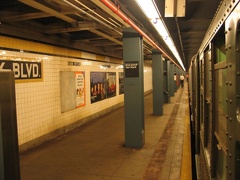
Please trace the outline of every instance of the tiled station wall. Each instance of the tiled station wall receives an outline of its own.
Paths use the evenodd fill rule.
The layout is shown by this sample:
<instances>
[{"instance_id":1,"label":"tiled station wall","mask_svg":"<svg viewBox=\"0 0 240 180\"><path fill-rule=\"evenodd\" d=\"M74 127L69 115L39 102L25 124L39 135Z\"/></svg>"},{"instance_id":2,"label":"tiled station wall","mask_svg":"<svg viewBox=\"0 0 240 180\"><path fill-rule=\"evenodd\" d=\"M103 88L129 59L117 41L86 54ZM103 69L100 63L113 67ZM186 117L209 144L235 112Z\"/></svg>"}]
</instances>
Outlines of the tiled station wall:
<instances>
[{"instance_id":1,"label":"tiled station wall","mask_svg":"<svg viewBox=\"0 0 240 180\"><path fill-rule=\"evenodd\" d=\"M106 57L79 51L70 50L63 48L32 42L1 36L0 37L0 58L1 62L10 60L19 63L23 62L23 66L27 66L30 74L30 65L25 65L24 62L39 62L41 65L41 78L33 79L26 79L16 80L15 86L16 92L18 135L20 151L23 151L60 135L103 114L111 111L123 105L124 95L119 93L119 72L123 72L121 65L116 63L120 61ZM85 105L62 113L61 106L62 98L61 100L60 73L61 71L84 72L85 80ZM116 72L116 96L93 103L91 103L90 86L90 72ZM144 92L148 92L152 90L152 68L149 66L144 66ZM102 64L107 65L107 68L103 68ZM76 61L78 64L74 64Z\"/></svg>"}]
</instances>

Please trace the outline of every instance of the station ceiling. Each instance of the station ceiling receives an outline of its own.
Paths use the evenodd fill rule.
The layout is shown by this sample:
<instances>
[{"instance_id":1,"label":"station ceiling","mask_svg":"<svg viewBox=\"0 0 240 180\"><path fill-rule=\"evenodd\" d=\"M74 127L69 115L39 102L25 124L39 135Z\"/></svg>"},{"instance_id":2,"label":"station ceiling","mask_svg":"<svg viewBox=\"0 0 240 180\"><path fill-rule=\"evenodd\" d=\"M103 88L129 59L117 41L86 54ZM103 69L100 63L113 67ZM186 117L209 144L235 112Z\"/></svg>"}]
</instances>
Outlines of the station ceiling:
<instances>
[{"instance_id":1,"label":"station ceiling","mask_svg":"<svg viewBox=\"0 0 240 180\"><path fill-rule=\"evenodd\" d=\"M122 30L130 25L102 3L101 0L0 0L0 35L5 35L49 44L58 45L63 47L72 48L95 53L112 57L122 59ZM221 2L220 0L186 0L185 17L164 17L165 5L165 0L155 0L156 3L180 55L187 70L190 63L191 59L197 52L200 46L204 36ZM168 54L174 59L173 55L142 12L134 0L108 0L155 42ZM148 41L144 41L144 59L151 62L151 55L154 48Z\"/></svg>"}]
</instances>

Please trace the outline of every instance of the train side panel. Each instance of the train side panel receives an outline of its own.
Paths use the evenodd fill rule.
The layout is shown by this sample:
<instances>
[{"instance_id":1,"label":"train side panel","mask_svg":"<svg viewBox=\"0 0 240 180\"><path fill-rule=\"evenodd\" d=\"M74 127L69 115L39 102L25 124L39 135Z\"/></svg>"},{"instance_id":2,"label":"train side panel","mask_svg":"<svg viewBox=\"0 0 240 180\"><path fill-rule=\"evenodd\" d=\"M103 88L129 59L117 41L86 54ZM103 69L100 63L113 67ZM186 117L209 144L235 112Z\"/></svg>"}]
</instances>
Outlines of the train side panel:
<instances>
[{"instance_id":1,"label":"train side panel","mask_svg":"<svg viewBox=\"0 0 240 180\"><path fill-rule=\"evenodd\" d=\"M240 39L240 4L234 1L233 4L229 1L230 6L221 11L226 13L223 18L219 18L217 30L213 34L206 45L198 52L191 64L189 71L189 80L190 102L193 126L194 131L192 130L193 134L195 137L195 147L198 176L198 179L204 180L208 179L229 180L240 179L240 113ZM233 11L229 11L231 7ZM236 4L235 8L232 7Z\"/></svg>"}]
</instances>

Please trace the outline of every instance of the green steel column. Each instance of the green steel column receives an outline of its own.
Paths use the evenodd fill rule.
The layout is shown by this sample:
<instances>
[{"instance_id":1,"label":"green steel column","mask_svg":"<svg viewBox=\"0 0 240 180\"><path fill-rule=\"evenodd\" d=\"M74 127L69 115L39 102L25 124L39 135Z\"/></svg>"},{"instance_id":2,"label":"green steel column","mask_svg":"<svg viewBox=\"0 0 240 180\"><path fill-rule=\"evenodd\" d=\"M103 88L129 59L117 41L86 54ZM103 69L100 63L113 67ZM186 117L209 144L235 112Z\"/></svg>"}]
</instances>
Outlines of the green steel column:
<instances>
[{"instance_id":1,"label":"green steel column","mask_svg":"<svg viewBox=\"0 0 240 180\"><path fill-rule=\"evenodd\" d=\"M152 70L153 96L153 115L163 115L163 104L164 100L163 93L163 62L161 53L158 51L154 50L152 56Z\"/></svg>"},{"instance_id":2,"label":"green steel column","mask_svg":"<svg viewBox=\"0 0 240 180\"><path fill-rule=\"evenodd\" d=\"M144 146L145 142L144 105L144 80L143 76L144 76L143 68L144 64L143 59L143 41L141 35L131 28L125 28L123 31L123 50L124 72L124 102L125 124L125 146L133 148L140 148Z\"/></svg>"},{"instance_id":3,"label":"green steel column","mask_svg":"<svg viewBox=\"0 0 240 180\"><path fill-rule=\"evenodd\" d=\"M166 85L167 93L167 103L170 103L170 83L171 85L170 80L171 79L170 76L171 78L170 73L170 61L169 60L165 60L167 61L166 65L167 63L167 70L166 75L167 73L167 79L166 77L167 81L166 84L167 86Z\"/></svg>"},{"instance_id":4,"label":"green steel column","mask_svg":"<svg viewBox=\"0 0 240 180\"><path fill-rule=\"evenodd\" d=\"M163 63L163 89L164 103L167 103L167 93L168 95L167 90L167 60L164 60Z\"/></svg>"},{"instance_id":5,"label":"green steel column","mask_svg":"<svg viewBox=\"0 0 240 180\"><path fill-rule=\"evenodd\" d=\"M175 83L174 78L174 64L172 63L170 63L169 71L169 75L170 87L169 88L170 92L170 96L174 96L175 89L174 84Z\"/></svg>"},{"instance_id":6,"label":"green steel column","mask_svg":"<svg viewBox=\"0 0 240 180\"><path fill-rule=\"evenodd\" d=\"M0 128L0 179L8 179L19 180L20 178L19 152L18 145L17 121L16 111L15 84L14 73L9 71L10 72L0 72Z\"/></svg>"},{"instance_id":7,"label":"green steel column","mask_svg":"<svg viewBox=\"0 0 240 180\"><path fill-rule=\"evenodd\" d=\"M175 92L177 92L178 88L178 68L179 67L175 66L176 78L176 83L175 81L176 85L175 84L176 87Z\"/></svg>"},{"instance_id":8,"label":"green steel column","mask_svg":"<svg viewBox=\"0 0 240 180\"><path fill-rule=\"evenodd\" d=\"M177 89L179 89L180 83L180 70L177 66L176 73L177 71Z\"/></svg>"}]
</instances>

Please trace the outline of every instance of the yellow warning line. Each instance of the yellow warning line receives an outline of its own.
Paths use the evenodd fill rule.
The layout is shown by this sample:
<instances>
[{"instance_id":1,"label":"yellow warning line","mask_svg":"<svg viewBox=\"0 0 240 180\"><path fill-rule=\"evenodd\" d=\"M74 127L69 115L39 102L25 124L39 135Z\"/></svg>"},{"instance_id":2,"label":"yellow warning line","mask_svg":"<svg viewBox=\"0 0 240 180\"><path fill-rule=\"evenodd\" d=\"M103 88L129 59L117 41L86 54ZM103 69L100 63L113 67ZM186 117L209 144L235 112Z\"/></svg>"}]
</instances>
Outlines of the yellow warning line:
<instances>
[{"instance_id":1,"label":"yellow warning line","mask_svg":"<svg viewBox=\"0 0 240 180\"><path fill-rule=\"evenodd\" d=\"M191 154L191 145L190 128L190 121L189 108L188 101L188 97L186 94L186 107L185 122L184 135L183 152L182 162L181 175L181 180L192 180L192 171Z\"/></svg>"}]
</instances>

